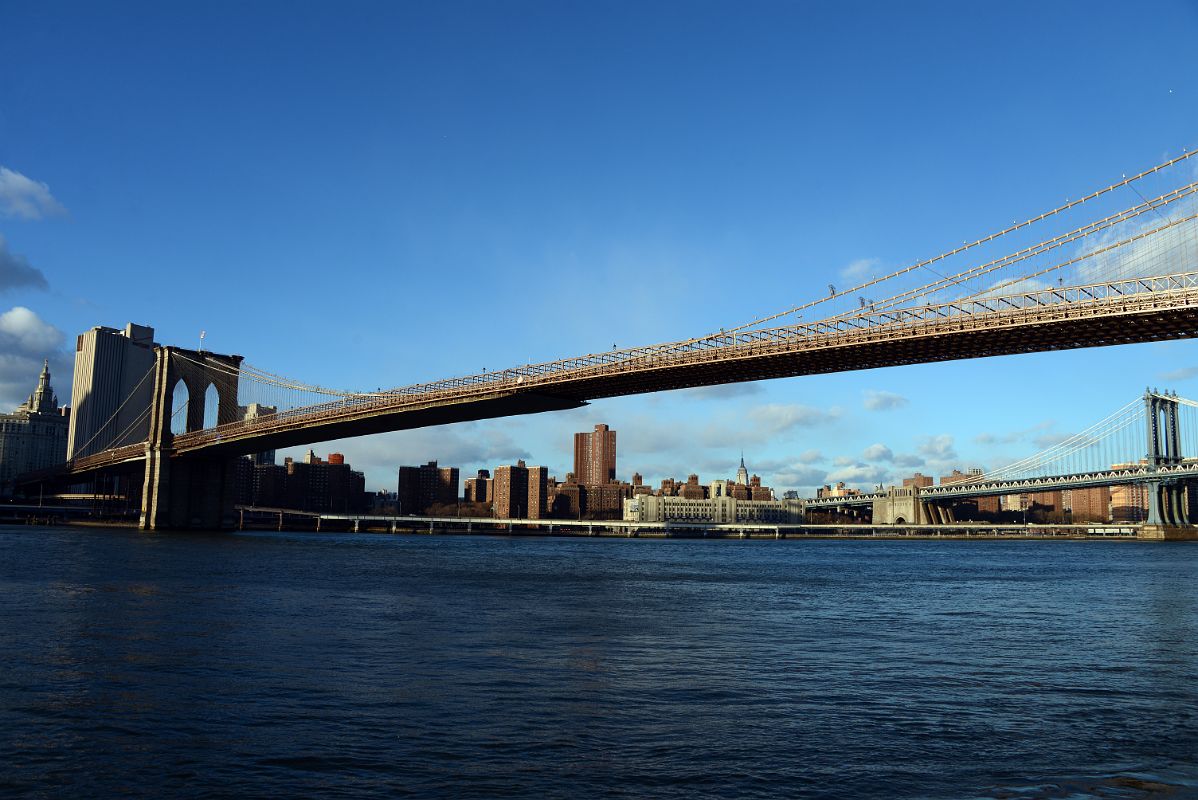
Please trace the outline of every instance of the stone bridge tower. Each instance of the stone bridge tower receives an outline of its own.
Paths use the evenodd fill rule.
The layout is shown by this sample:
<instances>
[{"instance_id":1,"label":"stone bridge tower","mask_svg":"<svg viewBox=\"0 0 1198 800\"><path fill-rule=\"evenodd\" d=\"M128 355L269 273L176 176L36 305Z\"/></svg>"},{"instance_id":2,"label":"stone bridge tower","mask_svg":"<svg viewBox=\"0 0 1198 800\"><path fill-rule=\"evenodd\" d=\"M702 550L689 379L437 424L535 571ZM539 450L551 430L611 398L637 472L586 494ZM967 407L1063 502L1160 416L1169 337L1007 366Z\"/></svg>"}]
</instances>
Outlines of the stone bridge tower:
<instances>
[{"instance_id":1,"label":"stone bridge tower","mask_svg":"<svg viewBox=\"0 0 1198 800\"><path fill-rule=\"evenodd\" d=\"M156 360L149 438L146 443L145 477L140 522L142 530L220 529L233 527L234 473L235 456L175 455L174 436L171 430L174 395L179 385L185 386L188 394L185 433L204 429L205 405L209 387L215 387L218 406L216 416L217 426L237 421L242 417L238 401L238 376L242 357L165 346L155 348Z\"/></svg>"}]
</instances>

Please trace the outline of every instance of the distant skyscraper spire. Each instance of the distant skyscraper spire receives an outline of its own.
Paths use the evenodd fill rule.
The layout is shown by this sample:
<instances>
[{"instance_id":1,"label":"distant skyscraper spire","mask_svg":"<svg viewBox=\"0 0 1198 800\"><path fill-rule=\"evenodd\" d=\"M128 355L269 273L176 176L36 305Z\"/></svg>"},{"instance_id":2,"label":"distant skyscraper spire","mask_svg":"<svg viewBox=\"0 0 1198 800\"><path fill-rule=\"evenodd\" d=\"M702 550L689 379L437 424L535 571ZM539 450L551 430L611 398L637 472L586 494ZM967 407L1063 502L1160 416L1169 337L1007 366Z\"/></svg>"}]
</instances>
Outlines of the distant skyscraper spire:
<instances>
[{"instance_id":1,"label":"distant skyscraper spire","mask_svg":"<svg viewBox=\"0 0 1198 800\"><path fill-rule=\"evenodd\" d=\"M743 485L748 485L749 479L747 469L744 462L743 453L742 449L739 467L736 478L736 483Z\"/></svg>"}]
</instances>

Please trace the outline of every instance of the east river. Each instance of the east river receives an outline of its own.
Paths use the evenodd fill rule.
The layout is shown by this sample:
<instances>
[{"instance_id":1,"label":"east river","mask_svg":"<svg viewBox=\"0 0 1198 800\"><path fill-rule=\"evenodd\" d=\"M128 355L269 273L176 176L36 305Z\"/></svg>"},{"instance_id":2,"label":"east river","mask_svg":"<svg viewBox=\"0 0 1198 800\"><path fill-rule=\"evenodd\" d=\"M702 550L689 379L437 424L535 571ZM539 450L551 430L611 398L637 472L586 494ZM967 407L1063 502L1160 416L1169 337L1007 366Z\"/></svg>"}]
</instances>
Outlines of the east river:
<instances>
[{"instance_id":1,"label":"east river","mask_svg":"<svg viewBox=\"0 0 1198 800\"><path fill-rule=\"evenodd\" d=\"M166 796L467 797L1153 798L1198 796L1198 545L1119 542L718 541L404 536L300 533L148 535L119 530L0 526L0 795L38 797Z\"/></svg>"}]
</instances>

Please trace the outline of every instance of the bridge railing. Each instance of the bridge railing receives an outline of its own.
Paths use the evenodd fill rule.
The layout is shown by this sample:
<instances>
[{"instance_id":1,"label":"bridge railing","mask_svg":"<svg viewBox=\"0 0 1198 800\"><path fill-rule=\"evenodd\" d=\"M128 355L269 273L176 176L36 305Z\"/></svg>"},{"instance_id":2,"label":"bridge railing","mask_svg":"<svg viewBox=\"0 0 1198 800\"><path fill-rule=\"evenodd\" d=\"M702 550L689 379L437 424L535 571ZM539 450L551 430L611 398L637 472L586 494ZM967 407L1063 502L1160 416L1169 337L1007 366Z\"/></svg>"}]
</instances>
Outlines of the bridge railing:
<instances>
[{"instance_id":1,"label":"bridge railing","mask_svg":"<svg viewBox=\"0 0 1198 800\"><path fill-rule=\"evenodd\" d=\"M355 417L377 410L411 407L522 391L615 374L857 343L904 338L920 333L1000 327L1004 325L1057 320L1076 313L1114 313L1151 307L1192 306L1198 294L1198 271L1166 275L1130 278L1066 287L1050 287L1036 290L878 311L863 310L859 314L820 321L709 336L680 341L593 354L370 393L358 394L175 436L175 444L182 449L200 447L230 437L240 438L271 430L288 429L316 422Z\"/></svg>"}]
</instances>

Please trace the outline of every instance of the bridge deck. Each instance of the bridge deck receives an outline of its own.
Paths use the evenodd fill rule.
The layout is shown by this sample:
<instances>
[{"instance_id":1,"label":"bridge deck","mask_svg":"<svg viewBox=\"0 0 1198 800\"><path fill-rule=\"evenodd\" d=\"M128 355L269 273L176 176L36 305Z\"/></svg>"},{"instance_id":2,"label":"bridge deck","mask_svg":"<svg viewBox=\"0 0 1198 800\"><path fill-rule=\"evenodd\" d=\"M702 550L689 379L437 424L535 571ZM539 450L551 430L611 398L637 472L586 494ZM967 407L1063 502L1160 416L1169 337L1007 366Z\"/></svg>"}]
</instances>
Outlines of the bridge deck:
<instances>
[{"instance_id":1,"label":"bridge deck","mask_svg":"<svg viewBox=\"0 0 1198 800\"><path fill-rule=\"evenodd\" d=\"M594 399L699 386L929 362L1198 337L1198 272L1175 274L905 308L865 311L812 323L757 330L591 355L348 398L175 436L176 454L239 455L351 436L576 407ZM74 474L137 461L145 456L140 443L77 459L56 472Z\"/></svg>"},{"instance_id":2,"label":"bridge deck","mask_svg":"<svg viewBox=\"0 0 1198 800\"><path fill-rule=\"evenodd\" d=\"M790 326L617 352L512 370L485 380L462 379L397 392L357 397L175 437L178 453L204 449L246 453L354 435L578 406L593 399L707 385L980 357L1198 337L1198 272L992 298L973 302L986 310L967 310L957 303L865 314L810 325Z\"/></svg>"}]
</instances>

